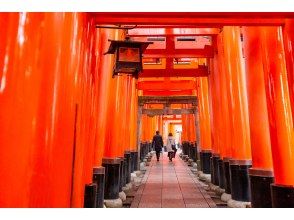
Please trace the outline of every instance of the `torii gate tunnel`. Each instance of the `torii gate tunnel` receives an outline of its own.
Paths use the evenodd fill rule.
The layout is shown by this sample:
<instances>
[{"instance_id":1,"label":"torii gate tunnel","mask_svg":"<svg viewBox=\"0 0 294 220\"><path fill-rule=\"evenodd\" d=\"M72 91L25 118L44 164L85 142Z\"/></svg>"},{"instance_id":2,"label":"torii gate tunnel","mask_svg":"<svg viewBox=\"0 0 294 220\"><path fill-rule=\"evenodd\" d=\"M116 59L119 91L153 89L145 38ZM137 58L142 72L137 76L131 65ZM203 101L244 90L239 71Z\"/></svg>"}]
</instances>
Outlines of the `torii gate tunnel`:
<instances>
[{"instance_id":1,"label":"torii gate tunnel","mask_svg":"<svg viewBox=\"0 0 294 220\"><path fill-rule=\"evenodd\" d=\"M197 181L201 181L217 193L227 206L258 207L294 207L294 52L294 13L172 12L165 13L141 12L75 12L1 13L0 18L0 183L0 207L122 207L133 194L139 195L145 177L155 166L172 167L190 165ZM113 75L113 70L117 61L113 54L104 55L108 50L111 42L126 40L146 43L138 67L144 69L136 77L120 72ZM168 163L165 158L158 166L152 158L152 144L155 131L159 131L165 143L168 132L179 135L179 146L181 154L177 155L175 163Z\"/></svg>"}]
</instances>

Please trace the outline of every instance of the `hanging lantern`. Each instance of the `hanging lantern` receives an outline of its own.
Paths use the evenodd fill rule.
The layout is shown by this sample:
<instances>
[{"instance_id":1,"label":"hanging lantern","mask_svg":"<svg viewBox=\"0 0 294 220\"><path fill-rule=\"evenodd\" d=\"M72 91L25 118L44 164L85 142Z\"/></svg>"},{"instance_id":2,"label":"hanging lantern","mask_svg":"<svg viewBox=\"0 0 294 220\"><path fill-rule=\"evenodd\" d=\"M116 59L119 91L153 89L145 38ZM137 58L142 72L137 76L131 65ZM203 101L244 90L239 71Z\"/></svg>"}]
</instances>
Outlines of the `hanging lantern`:
<instances>
[{"instance_id":1,"label":"hanging lantern","mask_svg":"<svg viewBox=\"0 0 294 220\"><path fill-rule=\"evenodd\" d=\"M115 75L122 74L129 74L137 78L138 78L138 74L142 71L143 67L142 66L142 53L145 51L149 44L152 44L152 42L146 42L132 41L127 38L125 41L119 41L111 40L110 39L111 43L108 50L105 54L115 54L115 63L113 73L113 78Z\"/></svg>"}]
</instances>

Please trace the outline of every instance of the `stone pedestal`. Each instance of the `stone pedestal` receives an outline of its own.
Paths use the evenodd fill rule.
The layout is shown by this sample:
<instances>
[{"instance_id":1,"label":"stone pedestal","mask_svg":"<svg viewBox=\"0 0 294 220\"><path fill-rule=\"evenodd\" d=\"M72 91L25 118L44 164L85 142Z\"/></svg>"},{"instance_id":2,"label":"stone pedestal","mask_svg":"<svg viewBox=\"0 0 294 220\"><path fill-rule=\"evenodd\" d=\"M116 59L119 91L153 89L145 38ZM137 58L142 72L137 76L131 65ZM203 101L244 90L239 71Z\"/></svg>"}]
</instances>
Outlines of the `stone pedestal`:
<instances>
[{"instance_id":1,"label":"stone pedestal","mask_svg":"<svg viewBox=\"0 0 294 220\"><path fill-rule=\"evenodd\" d=\"M224 174L225 191L227 194L231 194L231 182L230 173L230 169L229 160L232 158L225 157L223 158Z\"/></svg>"},{"instance_id":2,"label":"stone pedestal","mask_svg":"<svg viewBox=\"0 0 294 220\"><path fill-rule=\"evenodd\" d=\"M225 202L229 202L227 201L231 200L231 194L223 193L221 197L221 200Z\"/></svg>"},{"instance_id":3,"label":"stone pedestal","mask_svg":"<svg viewBox=\"0 0 294 220\"><path fill-rule=\"evenodd\" d=\"M108 199L104 201L105 206L108 208L122 208L123 204L121 199L119 198L117 199Z\"/></svg>"},{"instance_id":4,"label":"stone pedestal","mask_svg":"<svg viewBox=\"0 0 294 220\"><path fill-rule=\"evenodd\" d=\"M212 155L211 164L212 165L211 168L212 170L211 171L212 183L215 185L219 185L219 176L218 161L220 159L220 155L218 154L214 154Z\"/></svg>"},{"instance_id":5,"label":"stone pedestal","mask_svg":"<svg viewBox=\"0 0 294 220\"><path fill-rule=\"evenodd\" d=\"M138 152L136 151L132 151L130 152L131 154L131 173L137 170L138 170Z\"/></svg>"},{"instance_id":6,"label":"stone pedestal","mask_svg":"<svg viewBox=\"0 0 294 220\"><path fill-rule=\"evenodd\" d=\"M294 188L293 186L289 186L273 184L271 186L272 202L272 206L275 208L294 208Z\"/></svg>"},{"instance_id":7,"label":"stone pedestal","mask_svg":"<svg viewBox=\"0 0 294 220\"><path fill-rule=\"evenodd\" d=\"M119 198L124 202L126 199L126 193L125 195L124 191L120 191L122 192L119 192Z\"/></svg>"},{"instance_id":8,"label":"stone pedestal","mask_svg":"<svg viewBox=\"0 0 294 220\"><path fill-rule=\"evenodd\" d=\"M96 208L96 199L97 189L97 185L94 183L90 183L92 184L87 184L85 185L84 202L84 208Z\"/></svg>"},{"instance_id":9,"label":"stone pedestal","mask_svg":"<svg viewBox=\"0 0 294 220\"><path fill-rule=\"evenodd\" d=\"M231 186L231 191L232 199L238 201L245 202L249 202L250 200L250 194L249 169L252 165L252 164L251 160L230 160L230 166Z\"/></svg>"},{"instance_id":10,"label":"stone pedestal","mask_svg":"<svg viewBox=\"0 0 294 220\"><path fill-rule=\"evenodd\" d=\"M210 159L212 156L212 154L210 150L203 150L200 152L200 156L201 170L206 174L210 174L211 172Z\"/></svg>"},{"instance_id":11,"label":"stone pedestal","mask_svg":"<svg viewBox=\"0 0 294 220\"><path fill-rule=\"evenodd\" d=\"M126 162L126 171L125 176L126 174L126 183L129 183L131 180L131 165L132 167L131 160L131 152L129 151L125 151L124 157Z\"/></svg>"},{"instance_id":12,"label":"stone pedestal","mask_svg":"<svg viewBox=\"0 0 294 220\"><path fill-rule=\"evenodd\" d=\"M228 207L233 208L249 208L251 207L251 203L249 202L238 201L231 199L227 202Z\"/></svg>"},{"instance_id":13,"label":"stone pedestal","mask_svg":"<svg viewBox=\"0 0 294 220\"><path fill-rule=\"evenodd\" d=\"M122 190L122 186L123 188L126 184L126 162L124 157L118 157L119 160L120 158L120 172L119 187L119 192L123 191Z\"/></svg>"},{"instance_id":14,"label":"stone pedestal","mask_svg":"<svg viewBox=\"0 0 294 220\"><path fill-rule=\"evenodd\" d=\"M103 208L104 201L104 197L105 179L105 168L103 167L94 167L93 170L93 183L96 183L97 187L96 200L96 208Z\"/></svg>"},{"instance_id":15,"label":"stone pedestal","mask_svg":"<svg viewBox=\"0 0 294 220\"><path fill-rule=\"evenodd\" d=\"M224 163L222 159L219 159L218 161L218 165L219 181L219 187L223 189L225 188L225 183L224 168Z\"/></svg>"},{"instance_id":16,"label":"stone pedestal","mask_svg":"<svg viewBox=\"0 0 294 220\"><path fill-rule=\"evenodd\" d=\"M104 199L107 200L114 200L119 198L120 178L120 168L121 160L117 158L103 158L102 162L102 166L105 167L105 182Z\"/></svg>"},{"instance_id":17,"label":"stone pedestal","mask_svg":"<svg viewBox=\"0 0 294 220\"><path fill-rule=\"evenodd\" d=\"M256 169L250 168L249 171L250 182L251 196L251 204L253 208L271 208L272 206L271 191L271 185L274 181L273 172L271 171Z\"/></svg>"}]
</instances>

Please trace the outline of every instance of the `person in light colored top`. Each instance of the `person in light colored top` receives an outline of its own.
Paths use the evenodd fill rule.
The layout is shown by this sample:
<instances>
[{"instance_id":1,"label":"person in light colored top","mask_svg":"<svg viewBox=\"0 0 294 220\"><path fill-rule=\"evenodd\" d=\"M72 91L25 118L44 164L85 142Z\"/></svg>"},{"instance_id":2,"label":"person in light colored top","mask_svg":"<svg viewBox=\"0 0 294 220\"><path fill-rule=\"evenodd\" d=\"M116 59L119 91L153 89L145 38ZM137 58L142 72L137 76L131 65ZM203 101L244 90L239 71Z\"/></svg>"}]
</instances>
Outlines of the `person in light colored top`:
<instances>
[{"instance_id":1,"label":"person in light colored top","mask_svg":"<svg viewBox=\"0 0 294 220\"><path fill-rule=\"evenodd\" d=\"M175 150L175 139L173 137L172 133L169 133L167 140L166 148L168 153L169 160L172 161L172 158L174 158Z\"/></svg>"}]
</instances>

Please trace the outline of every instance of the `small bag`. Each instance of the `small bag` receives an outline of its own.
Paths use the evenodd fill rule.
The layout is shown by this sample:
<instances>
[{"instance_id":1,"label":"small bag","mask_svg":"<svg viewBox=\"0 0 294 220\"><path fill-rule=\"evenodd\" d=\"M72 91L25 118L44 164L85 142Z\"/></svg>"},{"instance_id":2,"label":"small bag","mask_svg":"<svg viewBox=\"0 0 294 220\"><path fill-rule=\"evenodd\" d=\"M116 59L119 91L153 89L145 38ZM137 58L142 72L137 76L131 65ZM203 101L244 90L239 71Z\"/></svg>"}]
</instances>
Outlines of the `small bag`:
<instances>
[{"instance_id":1,"label":"small bag","mask_svg":"<svg viewBox=\"0 0 294 220\"><path fill-rule=\"evenodd\" d=\"M170 151L169 153L168 151L168 156L167 154L168 158L175 158L175 152Z\"/></svg>"},{"instance_id":2,"label":"small bag","mask_svg":"<svg viewBox=\"0 0 294 220\"><path fill-rule=\"evenodd\" d=\"M173 144L172 144L170 140L168 140L171 145L172 150L175 151L176 151L176 146Z\"/></svg>"},{"instance_id":3,"label":"small bag","mask_svg":"<svg viewBox=\"0 0 294 220\"><path fill-rule=\"evenodd\" d=\"M172 150L176 151L177 150L175 145L172 145Z\"/></svg>"}]
</instances>

